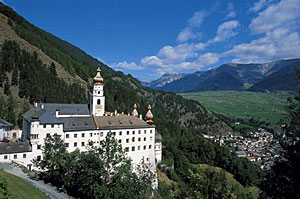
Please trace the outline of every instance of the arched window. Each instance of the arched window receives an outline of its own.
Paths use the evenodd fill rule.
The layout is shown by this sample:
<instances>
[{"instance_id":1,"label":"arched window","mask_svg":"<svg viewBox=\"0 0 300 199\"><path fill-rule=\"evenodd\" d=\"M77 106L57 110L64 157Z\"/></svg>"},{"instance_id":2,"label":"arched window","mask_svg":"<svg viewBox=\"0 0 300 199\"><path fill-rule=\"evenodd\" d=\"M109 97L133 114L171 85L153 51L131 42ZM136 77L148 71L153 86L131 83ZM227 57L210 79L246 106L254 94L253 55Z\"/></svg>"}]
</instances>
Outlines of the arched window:
<instances>
[{"instance_id":1,"label":"arched window","mask_svg":"<svg viewBox=\"0 0 300 199\"><path fill-rule=\"evenodd\" d=\"M101 103L100 99L97 100L97 105L100 105Z\"/></svg>"}]
</instances>

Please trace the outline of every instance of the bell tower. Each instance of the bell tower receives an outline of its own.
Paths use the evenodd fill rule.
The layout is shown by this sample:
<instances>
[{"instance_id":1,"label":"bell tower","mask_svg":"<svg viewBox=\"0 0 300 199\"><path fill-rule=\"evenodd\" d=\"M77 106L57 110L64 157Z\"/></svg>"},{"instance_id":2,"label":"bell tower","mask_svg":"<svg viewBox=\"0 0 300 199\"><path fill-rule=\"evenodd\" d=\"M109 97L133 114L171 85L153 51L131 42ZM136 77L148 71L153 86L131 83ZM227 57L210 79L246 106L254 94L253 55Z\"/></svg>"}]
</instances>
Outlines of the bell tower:
<instances>
[{"instance_id":1,"label":"bell tower","mask_svg":"<svg viewBox=\"0 0 300 199\"><path fill-rule=\"evenodd\" d=\"M93 115L98 116L102 116L104 115L105 107L105 98L103 88L103 79L100 73L101 71L99 67L98 67L96 76L94 78L94 84L92 94L90 100L90 113Z\"/></svg>"}]
</instances>

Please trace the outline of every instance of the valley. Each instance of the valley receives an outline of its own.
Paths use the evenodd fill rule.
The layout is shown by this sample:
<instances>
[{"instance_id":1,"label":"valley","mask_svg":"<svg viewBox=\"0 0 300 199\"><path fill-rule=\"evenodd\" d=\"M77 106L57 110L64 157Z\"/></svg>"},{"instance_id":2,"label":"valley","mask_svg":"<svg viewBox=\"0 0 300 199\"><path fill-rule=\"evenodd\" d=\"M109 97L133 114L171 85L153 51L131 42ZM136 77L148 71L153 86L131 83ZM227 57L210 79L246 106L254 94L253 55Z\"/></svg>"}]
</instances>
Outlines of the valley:
<instances>
[{"instance_id":1,"label":"valley","mask_svg":"<svg viewBox=\"0 0 300 199\"><path fill-rule=\"evenodd\" d=\"M211 111L228 117L237 118L242 118L249 119L254 118L255 120L264 121L268 126L272 128L279 129L278 122L286 116L286 111L285 107L287 102L287 97L291 95L288 92L272 93L250 92L248 91L205 91L207 92L184 93L179 94L188 99L192 99L197 101L201 103L204 107Z\"/></svg>"}]
</instances>

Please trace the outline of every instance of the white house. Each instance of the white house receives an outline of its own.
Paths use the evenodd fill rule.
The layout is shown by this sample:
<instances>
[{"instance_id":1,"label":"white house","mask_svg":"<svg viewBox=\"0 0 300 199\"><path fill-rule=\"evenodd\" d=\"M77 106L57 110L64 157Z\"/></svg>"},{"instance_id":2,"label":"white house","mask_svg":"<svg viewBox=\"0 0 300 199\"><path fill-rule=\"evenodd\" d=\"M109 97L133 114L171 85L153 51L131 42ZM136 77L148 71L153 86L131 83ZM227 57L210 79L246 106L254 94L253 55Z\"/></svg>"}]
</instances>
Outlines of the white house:
<instances>
[{"instance_id":1,"label":"white house","mask_svg":"<svg viewBox=\"0 0 300 199\"><path fill-rule=\"evenodd\" d=\"M42 159L42 147L44 144L44 139L48 136L59 134L65 143L67 148L70 152L76 149L84 151L89 141L93 141L96 146L102 141L110 130L115 136L115 137L125 150L128 157L132 159L133 164L138 164L143 159L151 165L151 170L156 171L156 164L161 161L162 156L161 137L156 131L152 120L153 116L150 104L146 116L145 114L146 121L139 117L136 104L132 113L127 115L118 113L110 113L105 111L105 98L103 90L103 80L98 67L97 74L94 79L94 85L90 101L90 105L86 104L63 104L45 103L35 104L35 107L31 109L23 115L23 130L21 140L24 142L23 146L17 146L23 148L23 151L19 150L17 152L11 149L16 146L9 146L6 143L2 143L2 150L0 150L0 160L5 162L14 161L30 168L32 167L32 160L35 158Z\"/></svg>"},{"instance_id":2,"label":"white house","mask_svg":"<svg viewBox=\"0 0 300 199\"><path fill-rule=\"evenodd\" d=\"M2 139L4 138L8 138L6 139L10 138L10 132L13 125L6 121L0 118L0 141L4 140Z\"/></svg>"}]
</instances>

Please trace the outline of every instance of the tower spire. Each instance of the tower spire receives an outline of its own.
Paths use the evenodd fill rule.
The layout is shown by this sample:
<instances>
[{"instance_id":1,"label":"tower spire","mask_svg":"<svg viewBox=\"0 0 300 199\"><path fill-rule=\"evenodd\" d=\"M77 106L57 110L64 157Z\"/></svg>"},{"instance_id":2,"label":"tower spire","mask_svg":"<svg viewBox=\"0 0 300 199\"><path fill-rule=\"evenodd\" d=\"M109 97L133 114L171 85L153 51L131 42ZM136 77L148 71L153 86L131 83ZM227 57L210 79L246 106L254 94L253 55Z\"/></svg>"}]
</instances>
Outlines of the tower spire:
<instances>
[{"instance_id":1,"label":"tower spire","mask_svg":"<svg viewBox=\"0 0 300 199\"><path fill-rule=\"evenodd\" d=\"M95 77L93 78L95 86L96 85L102 85L103 81L103 79L100 72L101 72L101 70L99 66L97 69L97 73Z\"/></svg>"},{"instance_id":2,"label":"tower spire","mask_svg":"<svg viewBox=\"0 0 300 199\"><path fill-rule=\"evenodd\" d=\"M133 107L134 109L132 113L133 116L138 117L137 105L135 103Z\"/></svg>"},{"instance_id":3,"label":"tower spire","mask_svg":"<svg viewBox=\"0 0 300 199\"><path fill-rule=\"evenodd\" d=\"M153 115L151 111L151 106L149 103L148 108L148 113L147 111L145 118L146 116L147 121L145 121L149 124L152 124L153 123L152 118L153 120Z\"/></svg>"}]
</instances>

